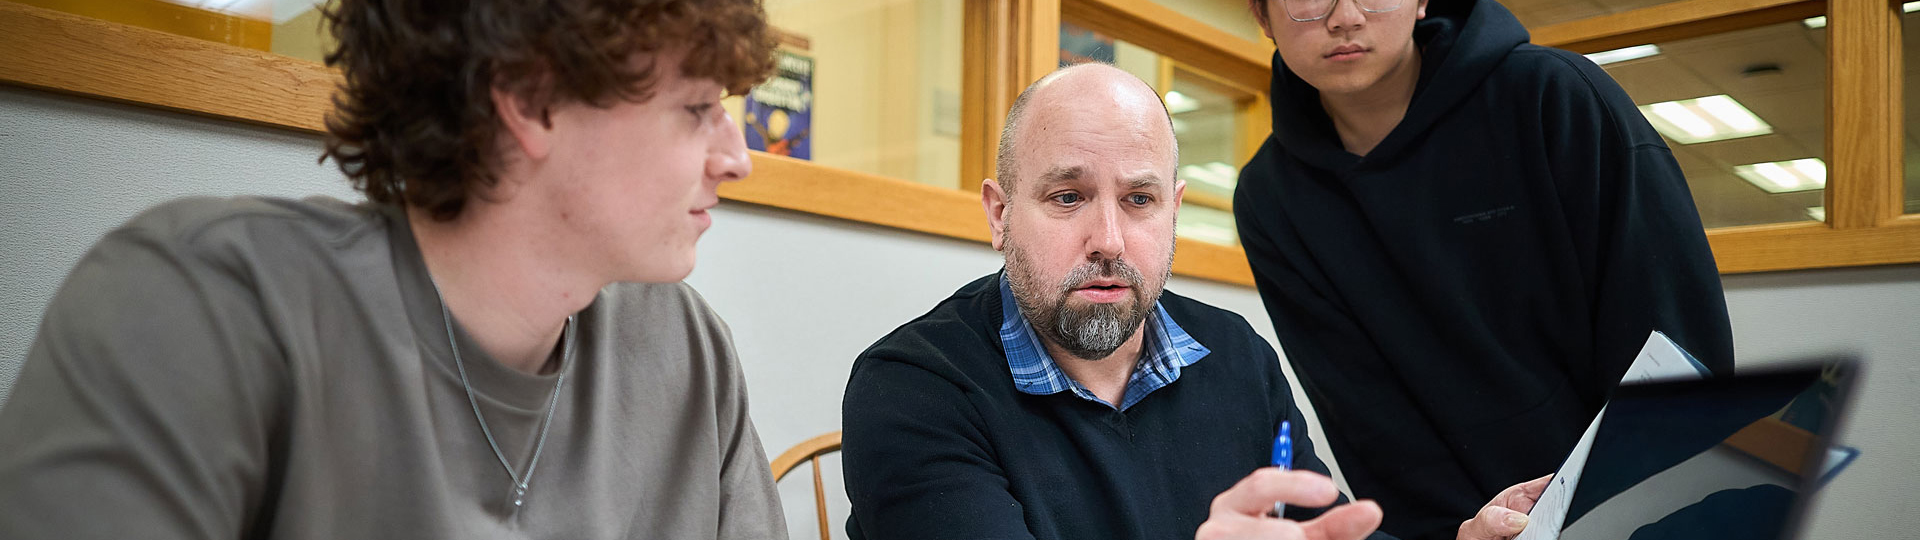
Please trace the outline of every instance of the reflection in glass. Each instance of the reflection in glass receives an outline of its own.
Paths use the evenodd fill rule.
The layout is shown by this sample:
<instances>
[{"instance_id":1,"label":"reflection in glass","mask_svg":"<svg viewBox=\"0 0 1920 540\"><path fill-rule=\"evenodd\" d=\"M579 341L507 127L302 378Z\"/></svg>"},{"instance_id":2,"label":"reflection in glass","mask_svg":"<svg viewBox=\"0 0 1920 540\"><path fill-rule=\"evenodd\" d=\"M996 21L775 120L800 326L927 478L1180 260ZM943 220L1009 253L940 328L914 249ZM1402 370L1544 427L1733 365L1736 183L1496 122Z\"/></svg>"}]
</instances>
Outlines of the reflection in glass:
<instances>
[{"instance_id":1,"label":"reflection in glass","mask_svg":"<svg viewBox=\"0 0 1920 540\"><path fill-rule=\"evenodd\" d=\"M1904 14L1901 19L1903 42L1901 56L1905 82L1903 86L1905 109L1903 146L1904 166L1903 212L1907 214L1920 214L1920 136L1920 103L1920 2L1910 2L1903 5Z\"/></svg>"},{"instance_id":2,"label":"reflection in glass","mask_svg":"<svg viewBox=\"0 0 1920 540\"><path fill-rule=\"evenodd\" d=\"M1263 94L1228 83L1144 48L1070 24L1061 25L1061 65L1089 62L1107 62L1140 78L1161 95L1170 114L1179 148L1178 176L1187 183L1176 232L1180 237L1228 246L1239 245L1230 204L1240 165L1254 153L1253 145L1266 136L1268 123Z\"/></svg>"},{"instance_id":3,"label":"reflection in glass","mask_svg":"<svg viewBox=\"0 0 1920 540\"><path fill-rule=\"evenodd\" d=\"M1168 8L1180 14L1243 39L1267 45L1272 45L1263 34L1246 1L1240 0L1152 0L1152 2Z\"/></svg>"},{"instance_id":4,"label":"reflection in glass","mask_svg":"<svg viewBox=\"0 0 1920 540\"><path fill-rule=\"evenodd\" d=\"M963 0L765 0L769 19L783 36L781 47L785 58L805 58L811 78L806 88L806 113L772 114L770 110L746 111L743 98L728 98L724 103L731 114L756 135L755 126L768 130L762 138L797 150L797 131L804 128L809 160L825 165L944 187L959 188L959 171ZM758 126L745 124L751 111ZM773 130L777 122L788 129ZM777 79L768 84L788 84Z\"/></svg>"},{"instance_id":5,"label":"reflection in glass","mask_svg":"<svg viewBox=\"0 0 1920 540\"><path fill-rule=\"evenodd\" d=\"M1796 21L1666 43L1615 56L1603 68L1624 88L1651 124L1662 134L1686 178L1705 227L1711 228L1824 219L1825 155L1825 30Z\"/></svg>"},{"instance_id":6,"label":"reflection in glass","mask_svg":"<svg viewBox=\"0 0 1920 540\"><path fill-rule=\"evenodd\" d=\"M331 41L321 32L322 22L319 12L320 0L7 0L15 2L132 26L315 61L319 61Z\"/></svg>"},{"instance_id":7,"label":"reflection in glass","mask_svg":"<svg viewBox=\"0 0 1920 540\"><path fill-rule=\"evenodd\" d=\"M1621 386L1608 405L1569 505L1560 538L1574 540L1627 538L1634 540L1782 538L1795 512L1797 499L1838 473L1853 456L1852 450L1827 446L1844 403L1850 364L1834 363L1822 366L1720 379Z\"/></svg>"}]
</instances>

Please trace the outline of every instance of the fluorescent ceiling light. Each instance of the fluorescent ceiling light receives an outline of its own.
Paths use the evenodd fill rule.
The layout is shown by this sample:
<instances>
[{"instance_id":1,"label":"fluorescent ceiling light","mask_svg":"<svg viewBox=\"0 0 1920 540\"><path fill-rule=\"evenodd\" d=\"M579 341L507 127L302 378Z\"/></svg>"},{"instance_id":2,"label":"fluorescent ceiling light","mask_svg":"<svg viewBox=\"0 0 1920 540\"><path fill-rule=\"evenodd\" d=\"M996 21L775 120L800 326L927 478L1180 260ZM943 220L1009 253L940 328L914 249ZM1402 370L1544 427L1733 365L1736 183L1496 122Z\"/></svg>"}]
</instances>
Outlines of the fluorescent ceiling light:
<instances>
[{"instance_id":1,"label":"fluorescent ceiling light","mask_svg":"<svg viewBox=\"0 0 1920 540\"><path fill-rule=\"evenodd\" d=\"M1817 16L1802 20L1802 24L1809 29L1815 29L1824 28L1827 24L1827 16ZM1920 10L1920 1L1902 3L1902 13L1913 13Z\"/></svg>"},{"instance_id":2,"label":"fluorescent ceiling light","mask_svg":"<svg viewBox=\"0 0 1920 540\"><path fill-rule=\"evenodd\" d=\"M1740 165L1734 168L1735 174L1768 193L1777 194L1823 189L1826 181L1826 168L1823 161L1817 158L1805 158L1797 160Z\"/></svg>"},{"instance_id":3,"label":"fluorescent ceiling light","mask_svg":"<svg viewBox=\"0 0 1920 540\"><path fill-rule=\"evenodd\" d=\"M1180 114L1193 111L1199 109L1201 105L1199 101L1184 94L1178 91L1168 91L1165 95L1165 102L1170 114Z\"/></svg>"},{"instance_id":4,"label":"fluorescent ceiling light","mask_svg":"<svg viewBox=\"0 0 1920 540\"><path fill-rule=\"evenodd\" d=\"M1762 135L1773 133L1771 127L1732 98L1724 94L1686 100L1663 102L1639 106L1640 110L1654 128L1664 136L1681 144L1693 144Z\"/></svg>"},{"instance_id":5,"label":"fluorescent ceiling light","mask_svg":"<svg viewBox=\"0 0 1920 540\"><path fill-rule=\"evenodd\" d=\"M1826 221L1826 212L1824 206L1814 206L1805 208L1806 215L1813 220L1822 222Z\"/></svg>"},{"instance_id":6,"label":"fluorescent ceiling light","mask_svg":"<svg viewBox=\"0 0 1920 540\"><path fill-rule=\"evenodd\" d=\"M1599 52L1585 55L1589 59L1599 65L1603 65L1655 56L1661 52L1657 45L1648 44L1629 47Z\"/></svg>"},{"instance_id":7,"label":"fluorescent ceiling light","mask_svg":"<svg viewBox=\"0 0 1920 540\"><path fill-rule=\"evenodd\" d=\"M1191 181L1196 181L1211 185L1228 190L1234 189L1237 184L1237 178L1238 170L1232 165L1219 161L1214 161L1208 163L1183 165L1178 168L1178 173L1181 178Z\"/></svg>"}]
</instances>

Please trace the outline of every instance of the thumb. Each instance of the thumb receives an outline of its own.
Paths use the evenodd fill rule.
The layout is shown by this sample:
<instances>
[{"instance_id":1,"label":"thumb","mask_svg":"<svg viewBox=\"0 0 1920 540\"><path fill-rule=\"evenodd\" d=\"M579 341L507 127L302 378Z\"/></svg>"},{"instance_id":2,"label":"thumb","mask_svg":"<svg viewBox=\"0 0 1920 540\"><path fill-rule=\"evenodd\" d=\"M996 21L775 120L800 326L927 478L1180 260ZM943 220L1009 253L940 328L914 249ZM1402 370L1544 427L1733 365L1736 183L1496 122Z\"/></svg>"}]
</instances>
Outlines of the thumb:
<instances>
[{"instance_id":1,"label":"thumb","mask_svg":"<svg viewBox=\"0 0 1920 540\"><path fill-rule=\"evenodd\" d=\"M1496 505L1488 505L1472 518L1462 523L1459 530L1458 540L1493 540L1512 537L1522 532L1530 520L1526 514Z\"/></svg>"},{"instance_id":2,"label":"thumb","mask_svg":"<svg viewBox=\"0 0 1920 540\"><path fill-rule=\"evenodd\" d=\"M1383 518L1382 510L1377 503L1371 500L1362 500L1351 503L1337 506L1325 512L1316 518L1300 524L1305 537L1312 540L1359 540L1368 536L1378 528Z\"/></svg>"}]
</instances>

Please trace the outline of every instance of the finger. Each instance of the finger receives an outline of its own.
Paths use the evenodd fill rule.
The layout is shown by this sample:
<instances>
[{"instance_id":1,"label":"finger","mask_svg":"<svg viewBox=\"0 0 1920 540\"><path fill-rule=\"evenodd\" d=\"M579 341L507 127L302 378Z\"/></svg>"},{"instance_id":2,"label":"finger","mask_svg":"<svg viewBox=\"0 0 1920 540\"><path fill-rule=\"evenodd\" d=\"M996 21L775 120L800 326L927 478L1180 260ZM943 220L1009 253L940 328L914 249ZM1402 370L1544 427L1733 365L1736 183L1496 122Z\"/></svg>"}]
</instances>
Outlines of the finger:
<instances>
[{"instance_id":1,"label":"finger","mask_svg":"<svg viewBox=\"0 0 1920 540\"><path fill-rule=\"evenodd\" d=\"M1524 513L1530 513L1532 506L1539 500L1550 483L1552 475L1550 474L1522 484L1520 500L1512 501L1516 504L1506 505L1509 509Z\"/></svg>"},{"instance_id":2,"label":"finger","mask_svg":"<svg viewBox=\"0 0 1920 540\"><path fill-rule=\"evenodd\" d=\"M1519 534L1526 526L1529 520L1528 515L1503 507L1491 504L1483 508L1476 516L1462 523L1458 536L1459 540L1492 540L1512 537Z\"/></svg>"},{"instance_id":3,"label":"finger","mask_svg":"<svg viewBox=\"0 0 1920 540\"><path fill-rule=\"evenodd\" d=\"M1301 524L1307 538L1314 540L1355 540L1365 538L1378 528L1384 515L1378 504L1370 500L1362 500L1336 507L1311 520Z\"/></svg>"},{"instance_id":4,"label":"finger","mask_svg":"<svg viewBox=\"0 0 1920 540\"><path fill-rule=\"evenodd\" d=\"M1524 483L1515 485L1510 487L1495 498L1493 504L1523 513L1529 513L1549 484L1552 475L1548 475Z\"/></svg>"},{"instance_id":5,"label":"finger","mask_svg":"<svg viewBox=\"0 0 1920 540\"><path fill-rule=\"evenodd\" d=\"M1266 519L1238 514L1215 514L1199 527L1195 536L1196 540L1306 540L1299 523L1287 520Z\"/></svg>"},{"instance_id":6,"label":"finger","mask_svg":"<svg viewBox=\"0 0 1920 540\"><path fill-rule=\"evenodd\" d=\"M1214 499L1211 508L1212 513L1216 515L1226 512L1244 515L1263 516L1270 512L1275 502L1314 507L1330 505L1337 500L1339 494L1332 481L1325 476L1309 471L1291 471L1270 467L1257 470Z\"/></svg>"}]
</instances>

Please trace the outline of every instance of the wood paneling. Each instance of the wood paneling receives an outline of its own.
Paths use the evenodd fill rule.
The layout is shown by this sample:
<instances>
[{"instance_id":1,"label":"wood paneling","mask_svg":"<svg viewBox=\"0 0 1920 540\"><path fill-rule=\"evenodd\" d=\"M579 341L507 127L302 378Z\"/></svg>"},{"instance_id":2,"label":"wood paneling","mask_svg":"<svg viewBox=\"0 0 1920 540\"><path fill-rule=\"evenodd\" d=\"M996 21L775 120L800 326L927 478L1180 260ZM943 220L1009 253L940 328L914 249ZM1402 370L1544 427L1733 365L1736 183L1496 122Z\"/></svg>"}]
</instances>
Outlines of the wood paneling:
<instances>
[{"instance_id":1,"label":"wood paneling","mask_svg":"<svg viewBox=\"0 0 1920 540\"><path fill-rule=\"evenodd\" d=\"M1643 44L1672 41L1797 20L1826 13L1826 2L1819 0L1684 0L1624 12L1531 29L1532 43L1565 49L1584 54Z\"/></svg>"},{"instance_id":2,"label":"wood paneling","mask_svg":"<svg viewBox=\"0 0 1920 540\"><path fill-rule=\"evenodd\" d=\"M1829 178L1825 192L1828 222L1835 229L1856 229L1876 226L1901 214L1902 152L1901 113L1904 101L1900 89L1900 8L1883 0L1831 0L1828 22L1829 91L1827 101L1828 122L1827 147Z\"/></svg>"},{"instance_id":3,"label":"wood paneling","mask_svg":"<svg viewBox=\"0 0 1920 540\"><path fill-rule=\"evenodd\" d=\"M830 167L803 160L752 152L754 172L744 181L722 184L719 194L726 199L905 229L954 238L984 242L990 241L991 237L978 194Z\"/></svg>"},{"instance_id":4,"label":"wood paneling","mask_svg":"<svg viewBox=\"0 0 1920 540\"><path fill-rule=\"evenodd\" d=\"M1911 216L1892 220L1880 227L1842 230L1818 223L1806 223L1715 229L1707 232L1720 271L1725 274L1820 268L1876 265L1920 262L1920 219Z\"/></svg>"},{"instance_id":5,"label":"wood paneling","mask_svg":"<svg viewBox=\"0 0 1920 540\"><path fill-rule=\"evenodd\" d=\"M983 180L993 176L999 136L1005 117L1013 102L1025 87L1054 70L1058 64L1059 0L971 0L965 4L964 23L960 190L978 195Z\"/></svg>"}]
</instances>

